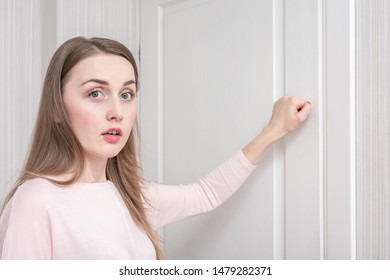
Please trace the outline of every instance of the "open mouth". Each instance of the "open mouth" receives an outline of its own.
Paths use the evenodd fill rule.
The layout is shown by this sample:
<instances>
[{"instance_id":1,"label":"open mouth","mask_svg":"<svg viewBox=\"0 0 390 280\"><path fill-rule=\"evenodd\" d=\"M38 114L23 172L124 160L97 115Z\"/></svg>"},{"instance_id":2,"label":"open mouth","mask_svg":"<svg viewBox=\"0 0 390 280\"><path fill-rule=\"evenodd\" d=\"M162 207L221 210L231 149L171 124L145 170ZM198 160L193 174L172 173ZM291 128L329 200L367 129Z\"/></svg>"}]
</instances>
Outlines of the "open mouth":
<instances>
[{"instance_id":1,"label":"open mouth","mask_svg":"<svg viewBox=\"0 0 390 280\"><path fill-rule=\"evenodd\" d=\"M120 135L118 131L109 131L104 134L108 135Z\"/></svg>"},{"instance_id":2,"label":"open mouth","mask_svg":"<svg viewBox=\"0 0 390 280\"><path fill-rule=\"evenodd\" d=\"M105 140L110 143L115 143L119 141L121 137L122 133L121 129L117 128L112 128L106 131L107 132L102 133L102 135Z\"/></svg>"},{"instance_id":3,"label":"open mouth","mask_svg":"<svg viewBox=\"0 0 390 280\"><path fill-rule=\"evenodd\" d=\"M121 129L117 128L112 128L108 130L101 135L117 135L121 136L122 134L122 133Z\"/></svg>"}]
</instances>

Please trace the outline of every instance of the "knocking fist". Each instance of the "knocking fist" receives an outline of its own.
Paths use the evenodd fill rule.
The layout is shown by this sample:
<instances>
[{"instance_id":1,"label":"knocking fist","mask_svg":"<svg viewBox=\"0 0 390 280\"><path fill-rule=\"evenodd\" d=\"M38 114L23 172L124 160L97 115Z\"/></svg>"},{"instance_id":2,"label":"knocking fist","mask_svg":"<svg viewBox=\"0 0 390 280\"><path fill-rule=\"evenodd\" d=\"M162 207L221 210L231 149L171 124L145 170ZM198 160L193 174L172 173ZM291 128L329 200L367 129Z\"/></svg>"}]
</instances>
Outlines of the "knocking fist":
<instances>
[{"instance_id":1,"label":"knocking fist","mask_svg":"<svg viewBox=\"0 0 390 280\"><path fill-rule=\"evenodd\" d=\"M275 138L277 139L281 138L290 132L294 130L304 122L310 113L311 109L311 103L292 96L284 96L275 102L273 109L272 115L267 127L273 133Z\"/></svg>"}]
</instances>

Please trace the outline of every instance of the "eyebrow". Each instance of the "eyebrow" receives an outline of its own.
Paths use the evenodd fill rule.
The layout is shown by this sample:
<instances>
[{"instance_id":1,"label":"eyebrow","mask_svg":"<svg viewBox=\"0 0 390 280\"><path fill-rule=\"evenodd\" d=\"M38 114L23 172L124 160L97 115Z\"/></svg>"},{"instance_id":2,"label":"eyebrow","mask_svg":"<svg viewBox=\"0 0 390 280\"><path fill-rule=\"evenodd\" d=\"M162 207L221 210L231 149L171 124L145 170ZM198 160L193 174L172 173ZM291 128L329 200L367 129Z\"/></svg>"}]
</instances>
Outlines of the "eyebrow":
<instances>
[{"instance_id":1,"label":"eyebrow","mask_svg":"<svg viewBox=\"0 0 390 280\"><path fill-rule=\"evenodd\" d=\"M80 85L81 86L82 86L90 82L92 82L104 85L108 85L109 83L106 81L98 79L90 79ZM135 81L133 80L128 80L130 81L127 81L122 85L125 86L132 84L135 84Z\"/></svg>"}]
</instances>

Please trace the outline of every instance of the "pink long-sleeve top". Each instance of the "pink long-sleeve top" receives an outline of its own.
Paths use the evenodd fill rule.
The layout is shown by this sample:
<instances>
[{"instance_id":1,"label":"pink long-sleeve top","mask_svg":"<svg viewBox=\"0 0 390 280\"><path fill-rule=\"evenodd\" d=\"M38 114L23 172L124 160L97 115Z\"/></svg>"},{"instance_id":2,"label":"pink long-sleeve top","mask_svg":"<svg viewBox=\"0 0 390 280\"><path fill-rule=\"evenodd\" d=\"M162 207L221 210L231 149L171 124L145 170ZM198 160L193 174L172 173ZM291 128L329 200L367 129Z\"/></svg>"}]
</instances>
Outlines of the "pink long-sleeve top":
<instances>
[{"instance_id":1,"label":"pink long-sleeve top","mask_svg":"<svg viewBox=\"0 0 390 280\"><path fill-rule=\"evenodd\" d=\"M62 187L57 186L44 179L37 178L26 182L20 186L6 207L0 219L0 259L156 259L154 247L144 232L137 227L128 211L115 186L109 181L101 183L76 183L70 186ZM144 194L149 202L147 206L147 216L153 228L157 229L176 221L212 210L219 205L235 192L255 168L240 151L205 177L194 183L186 185L164 185L151 182L145 183Z\"/></svg>"}]
</instances>

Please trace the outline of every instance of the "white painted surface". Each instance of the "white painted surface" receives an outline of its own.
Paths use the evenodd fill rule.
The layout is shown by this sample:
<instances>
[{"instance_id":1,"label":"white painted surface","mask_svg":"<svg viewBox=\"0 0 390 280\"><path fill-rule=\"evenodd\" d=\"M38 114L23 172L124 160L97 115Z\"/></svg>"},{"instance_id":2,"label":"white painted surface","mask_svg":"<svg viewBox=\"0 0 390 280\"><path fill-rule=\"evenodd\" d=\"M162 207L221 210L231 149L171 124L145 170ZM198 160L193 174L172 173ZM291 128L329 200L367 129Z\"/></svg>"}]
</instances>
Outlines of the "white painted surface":
<instances>
[{"instance_id":1,"label":"white painted surface","mask_svg":"<svg viewBox=\"0 0 390 280\"><path fill-rule=\"evenodd\" d=\"M390 40L390 5L388 1L382 0L375 1L359 0L356 5L357 11L356 21L358 30L356 43L357 63L357 140L357 183L358 193L357 197L358 215L358 230L357 241L358 247L357 254L359 259L390 259L390 129L389 125L390 113L390 100L389 96L390 84L390 60L389 56Z\"/></svg>"},{"instance_id":2,"label":"white painted surface","mask_svg":"<svg viewBox=\"0 0 390 280\"><path fill-rule=\"evenodd\" d=\"M353 149L355 141L354 127L355 123L354 104L355 89L352 85L355 80L354 59L354 49L350 47L354 42L354 24L351 20L354 16L353 1L336 1L332 0L322 1L297 0L285 2L286 28L285 48L286 52L285 73L285 89L287 94L298 95L308 99L313 103L313 111L305 127L305 132L289 135L286 140L286 259L356 259L355 196L355 166Z\"/></svg>"},{"instance_id":3,"label":"white painted surface","mask_svg":"<svg viewBox=\"0 0 390 280\"><path fill-rule=\"evenodd\" d=\"M159 3L155 1L142 1L141 6L141 75L142 79L141 106L141 120L144 166L146 173L152 179L174 184L190 182L199 178L237 151L266 124L271 111L273 101L272 3L268 1L186 1ZM198 217L167 227L164 231L168 258L246 258L250 259L267 258L273 254L273 226L272 222L274 169L272 165L261 163L258 169L234 198L205 217ZM265 158L272 160L272 153L266 153Z\"/></svg>"},{"instance_id":4,"label":"white painted surface","mask_svg":"<svg viewBox=\"0 0 390 280\"><path fill-rule=\"evenodd\" d=\"M323 183L322 178L323 166L323 120L322 116L323 104L322 100L323 94L321 83L322 63L319 36L321 31L319 19L320 13L319 1L303 0L285 1L285 88L286 94L299 96L312 102L313 108L308 122L295 133L286 137L286 171L285 175L286 189L286 259L322 259L323 239L323 209L322 205L323 199Z\"/></svg>"},{"instance_id":5,"label":"white painted surface","mask_svg":"<svg viewBox=\"0 0 390 280\"><path fill-rule=\"evenodd\" d=\"M325 176L324 211L325 225L324 229L325 241L324 258L329 259L356 259L356 181L355 144L356 140L355 131L356 116L355 103L355 84L356 80L355 73L355 6L354 1L346 1L328 0L323 3L326 17L326 25L324 31L324 53L325 57L324 86L325 149L324 160Z\"/></svg>"},{"instance_id":6,"label":"white painted surface","mask_svg":"<svg viewBox=\"0 0 390 280\"><path fill-rule=\"evenodd\" d=\"M355 136L351 134L354 117L349 110L334 112L331 108L348 107L355 94L350 87L353 78L350 43L354 26L350 25L350 2L297 0L293 1L223 1L219 0L191 1L165 1L151 0L141 2L141 77L142 81L141 120L145 174L151 179L166 183L185 183L199 178L240 148L267 123L274 100L284 94L300 96L313 102L313 110L309 120L297 131L268 151L257 169L238 194L214 212L166 227L164 233L168 258L195 259L295 259L354 258L354 210L351 206L354 190L354 169L353 156L347 155ZM346 157L339 158L339 152L345 150ZM348 93L340 98L342 92Z\"/></svg>"}]
</instances>

